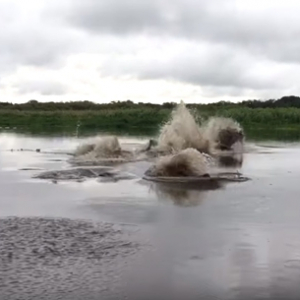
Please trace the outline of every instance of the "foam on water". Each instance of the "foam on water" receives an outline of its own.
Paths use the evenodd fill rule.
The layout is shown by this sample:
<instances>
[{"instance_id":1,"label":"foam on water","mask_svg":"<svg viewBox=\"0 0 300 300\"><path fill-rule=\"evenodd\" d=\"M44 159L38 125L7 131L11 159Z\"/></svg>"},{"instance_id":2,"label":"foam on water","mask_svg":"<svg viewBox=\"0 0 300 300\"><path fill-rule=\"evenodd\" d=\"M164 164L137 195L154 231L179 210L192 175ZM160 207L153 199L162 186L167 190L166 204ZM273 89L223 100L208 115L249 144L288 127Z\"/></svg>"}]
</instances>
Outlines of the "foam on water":
<instances>
[{"instance_id":1,"label":"foam on water","mask_svg":"<svg viewBox=\"0 0 300 300\"><path fill-rule=\"evenodd\" d=\"M108 136L104 137L99 137L94 140L89 141L83 144L78 146L74 153L74 157L70 161L70 162L81 165L87 164L88 165L101 163L105 163L124 162L129 161L133 158L133 154L129 151L124 151L121 147L118 138L115 136Z\"/></svg>"},{"instance_id":2,"label":"foam on water","mask_svg":"<svg viewBox=\"0 0 300 300\"><path fill-rule=\"evenodd\" d=\"M107 136L109 137L104 137L98 138L93 142L86 143L78 146L76 150L75 151L75 156L86 155L92 152L95 157L115 157L113 158L120 156L121 152L121 148L117 137L113 136Z\"/></svg>"}]
</instances>

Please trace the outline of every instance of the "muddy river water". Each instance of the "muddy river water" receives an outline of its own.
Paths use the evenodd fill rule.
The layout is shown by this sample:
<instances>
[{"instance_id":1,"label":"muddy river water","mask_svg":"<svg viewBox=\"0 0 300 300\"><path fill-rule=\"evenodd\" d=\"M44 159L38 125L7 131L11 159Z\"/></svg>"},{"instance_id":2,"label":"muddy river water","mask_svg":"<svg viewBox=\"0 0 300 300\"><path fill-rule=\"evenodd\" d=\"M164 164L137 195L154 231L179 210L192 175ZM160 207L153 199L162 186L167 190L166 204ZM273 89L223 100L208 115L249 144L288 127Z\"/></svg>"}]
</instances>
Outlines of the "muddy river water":
<instances>
[{"instance_id":1,"label":"muddy river water","mask_svg":"<svg viewBox=\"0 0 300 300\"><path fill-rule=\"evenodd\" d=\"M254 299L300 299L300 180L300 143L248 142L243 164L239 171L252 180L241 183L229 183L219 189L212 190L182 189L178 186L162 188L138 179L134 179L115 182L101 182L92 179L81 182L54 182L31 178L41 170L69 168L67 152L73 151L82 140L70 137L33 137L11 133L0 133L0 293L4 299ZM146 161L121 166L125 170L141 177L149 165ZM119 137L121 142L133 147L147 140L140 138ZM41 149L41 152L29 151L10 151L20 149Z\"/></svg>"}]
</instances>

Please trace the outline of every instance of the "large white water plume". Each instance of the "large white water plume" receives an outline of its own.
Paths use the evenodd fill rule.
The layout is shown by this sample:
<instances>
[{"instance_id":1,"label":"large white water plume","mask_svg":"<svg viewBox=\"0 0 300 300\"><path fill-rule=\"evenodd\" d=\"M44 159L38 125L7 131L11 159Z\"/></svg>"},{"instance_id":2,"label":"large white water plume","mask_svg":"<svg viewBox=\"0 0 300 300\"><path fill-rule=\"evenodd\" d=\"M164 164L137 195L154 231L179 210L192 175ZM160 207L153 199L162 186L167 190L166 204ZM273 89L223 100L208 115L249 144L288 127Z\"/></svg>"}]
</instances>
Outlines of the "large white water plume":
<instances>
[{"instance_id":1,"label":"large white water plume","mask_svg":"<svg viewBox=\"0 0 300 300\"><path fill-rule=\"evenodd\" d=\"M202 151L207 149L207 142L204 138L202 131L195 119L191 113L186 107L182 100L179 105L172 112L170 120L161 128L158 140L158 149L163 152L168 153L174 153L188 148L192 148L197 149Z\"/></svg>"},{"instance_id":2,"label":"large white water plume","mask_svg":"<svg viewBox=\"0 0 300 300\"><path fill-rule=\"evenodd\" d=\"M162 126L159 132L158 140L156 146L152 145L151 140L147 145L136 151L127 151L123 149L123 145L120 145L118 138L114 136L102 137L78 146L75 151L73 161L82 164L88 163L97 164L104 162L125 162L137 160L143 160L157 157L156 165L162 170L168 166L167 170L172 170L176 173L181 168L181 172L185 168L190 175L198 176L207 171L205 164L199 163L207 160L208 154L215 157L215 151L222 142L220 137L224 137L229 141L241 135L242 129L237 122L229 118L222 118L212 117L203 125L198 124L194 115L186 106L182 100L179 105L172 111L169 121ZM178 167L179 162L182 167ZM174 168L170 167L173 163Z\"/></svg>"}]
</instances>

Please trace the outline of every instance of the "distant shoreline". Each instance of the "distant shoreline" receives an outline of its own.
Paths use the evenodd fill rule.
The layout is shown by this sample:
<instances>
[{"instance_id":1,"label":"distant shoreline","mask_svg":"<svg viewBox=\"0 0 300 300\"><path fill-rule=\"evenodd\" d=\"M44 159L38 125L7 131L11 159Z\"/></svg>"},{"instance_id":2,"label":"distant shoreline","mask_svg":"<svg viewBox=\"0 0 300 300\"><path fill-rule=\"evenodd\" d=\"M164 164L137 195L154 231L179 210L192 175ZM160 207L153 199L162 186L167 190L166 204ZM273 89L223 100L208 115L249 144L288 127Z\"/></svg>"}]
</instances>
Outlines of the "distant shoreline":
<instances>
[{"instance_id":1,"label":"distant shoreline","mask_svg":"<svg viewBox=\"0 0 300 300\"><path fill-rule=\"evenodd\" d=\"M49 134L56 133L71 135L93 134L100 131L133 135L145 135L152 136L158 133L160 127L169 120L172 110L176 107L176 103L165 103L161 104L143 103L136 104L131 101L121 101L104 104L99 104L88 101L53 102L43 103L34 100L21 104L16 104L0 102L0 131L11 130L18 132L25 132L33 134L45 133ZM300 139L300 97L290 96L275 100L262 101L254 100L245 101L237 103L222 102L207 104L186 104L200 124L212 116L230 117L240 123L246 131L246 135L254 138L276 136L280 139Z\"/></svg>"},{"instance_id":2,"label":"distant shoreline","mask_svg":"<svg viewBox=\"0 0 300 300\"><path fill-rule=\"evenodd\" d=\"M55 110L51 111L31 110L26 110L22 111L16 110L0 110L0 127L33 126L37 125L42 127L57 126L79 126L86 129L98 127L120 128L129 127L138 127L141 129L148 127L157 127L168 120L172 110L163 108L122 108L118 109L92 110ZM264 108L232 107L224 106L217 109L213 109L197 108L192 110L200 122L205 120L209 117L213 116L230 117L237 121L244 127L270 126L281 127L293 127L300 124L300 108L294 108L290 107L284 108Z\"/></svg>"},{"instance_id":3,"label":"distant shoreline","mask_svg":"<svg viewBox=\"0 0 300 300\"><path fill-rule=\"evenodd\" d=\"M86 110L80 111L76 110L64 111L32 111L0 110L0 132L8 131L13 132L34 134L79 136L88 135L95 135L102 132L116 134L142 136L153 136L158 134L160 128L170 117L172 109L160 109L146 108L142 109L130 108L106 110ZM218 116L231 117L240 123L245 130L247 138L254 139L266 139L271 138L277 140L300 140L300 109L296 108L256 108L256 109L244 107L236 108L231 108L226 106L215 110L194 109L194 114L199 117L204 121L211 116Z\"/></svg>"}]
</instances>

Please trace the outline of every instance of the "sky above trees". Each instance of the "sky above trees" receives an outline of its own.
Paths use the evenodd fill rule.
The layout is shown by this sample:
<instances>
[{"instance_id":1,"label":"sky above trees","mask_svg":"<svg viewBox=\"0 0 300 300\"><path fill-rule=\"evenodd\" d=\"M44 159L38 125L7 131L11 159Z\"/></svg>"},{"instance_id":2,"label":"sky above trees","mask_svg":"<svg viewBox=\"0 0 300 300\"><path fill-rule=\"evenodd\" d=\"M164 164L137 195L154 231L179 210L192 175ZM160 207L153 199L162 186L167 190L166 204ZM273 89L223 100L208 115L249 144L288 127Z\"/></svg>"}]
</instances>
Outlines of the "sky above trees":
<instances>
[{"instance_id":1,"label":"sky above trees","mask_svg":"<svg viewBox=\"0 0 300 300\"><path fill-rule=\"evenodd\" d=\"M267 99L300 94L298 80L300 73L300 36L300 2L289 0L157 0L29 0L0 0L0 50L0 101L25 102L32 98L41 101L91 100L97 102L106 102L130 99L135 102L178 102L181 98L187 102L210 102L222 100Z\"/></svg>"}]
</instances>

